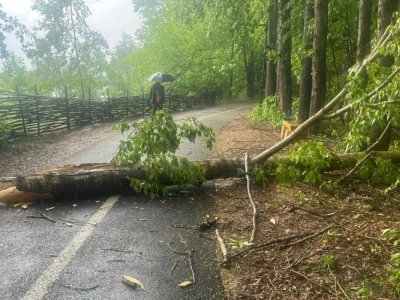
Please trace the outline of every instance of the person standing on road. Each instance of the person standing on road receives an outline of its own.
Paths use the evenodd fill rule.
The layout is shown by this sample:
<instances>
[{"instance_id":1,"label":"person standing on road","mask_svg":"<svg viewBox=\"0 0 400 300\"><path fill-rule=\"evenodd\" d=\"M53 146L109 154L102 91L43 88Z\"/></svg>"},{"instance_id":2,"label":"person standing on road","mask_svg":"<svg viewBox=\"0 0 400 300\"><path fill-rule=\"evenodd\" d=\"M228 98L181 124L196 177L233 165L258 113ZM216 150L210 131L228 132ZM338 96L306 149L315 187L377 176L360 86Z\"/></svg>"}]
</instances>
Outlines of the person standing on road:
<instances>
[{"instance_id":1,"label":"person standing on road","mask_svg":"<svg viewBox=\"0 0 400 300\"><path fill-rule=\"evenodd\" d=\"M153 116L157 110L161 110L165 101L165 93L164 86L159 82L155 82L150 91L150 98L152 109L152 110Z\"/></svg>"}]
</instances>

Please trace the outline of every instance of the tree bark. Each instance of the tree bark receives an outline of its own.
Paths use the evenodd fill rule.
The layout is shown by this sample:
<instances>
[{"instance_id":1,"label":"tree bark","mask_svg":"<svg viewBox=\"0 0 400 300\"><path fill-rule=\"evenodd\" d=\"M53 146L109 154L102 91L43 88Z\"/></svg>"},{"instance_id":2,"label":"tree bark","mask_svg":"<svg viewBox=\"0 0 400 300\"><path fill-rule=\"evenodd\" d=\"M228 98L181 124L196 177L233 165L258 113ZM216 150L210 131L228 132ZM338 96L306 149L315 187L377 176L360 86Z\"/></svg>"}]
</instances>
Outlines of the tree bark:
<instances>
[{"instance_id":1,"label":"tree bark","mask_svg":"<svg viewBox=\"0 0 400 300\"><path fill-rule=\"evenodd\" d=\"M311 54L313 42L313 36L312 23L314 15L314 8L312 0L306 0L305 3L304 13L303 36L303 49L301 65L300 93L299 96L299 111L298 113L300 122L302 123L308 119L310 110L311 93L312 85L312 56Z\"/></svg>"},{"instance_id":2,"label":"tree bark","mask_svg":"<svg viewBox=\"0 0 400 300\"><path fill-rule=\"evenodd\" d=\"M267 57L266 74L266 78L265 97L276 96L276 87L277 79L276 68L276 64L274 52L276 52L277 30L277 4L276 0L271 0L270 2L268 18L267 41Z\"/></svg>"},{"instance_id":3,"label":"tree bark","mask_svg":"<svg viewBox=\"0 0 400 300\"><path fill-rule=\"evenodd\" d=\"M378 143L376 143L381 136L385 129L387 124L389 121L387 115L383 118L385 119L383 125L376 122L372 125L370 137L370 145L374 145L371 150L380 151L384 151L388 150L390 146L391 138L392 127L390 126ZM399 0L379 0L378 7L378 39L382 37L386 29L390 24L392 20L393 13L398 9L399 4ZM389 67L394 63L393 57L389 56L380 56L379 61L380 65L384 67Z\"/></svg>"},{"instance_id":4,"label":"tree bark","mask_svg":"<svg viewBox=\"0 0 400 300\"><path fill-rule=\"evenodd\" d=\"M373 0L360 0L359 9L358 35L357 44L357 63L361 63L364 58L368 55L371 49L371 32L372 14L372 10Z\"/></svg>"},{"instance_id":5,"label":"tree bark","mask_svg":"<svg viewBox=\"0 0 400 300\"><path fill-rule=\"evenodd\" d=\"M250 51L250 56L247 55L247 51L244 47L243 54L245 67L247 84L247 95L249 99L254 99L255 97L255 62L254 51L252 48Z\"/></svg>"},{"instance_id":6,"label":"tree bark","mask_svg":"<svg viewBox=\"0 0 400 300\"><path fill-rule=\"evenodd\" d=\"M278 0L279 17L278 38L279 43L278 52L278 78L277 83L279 103L280 108L282 112L287 114L291 114L292 96L291 57L291 42L290 19L290 0Z\"/></svg>"},{"instance_id":7,"label":"tree bark","mask_svg":"<svg viewBox=\"0 0 400 300\"><path fill-rule=\"evenodd\" d=\"M310 116L315 115L318 111L324 107L326 100L326 62L328 19L328 0L315 0L314 13L314 33L313 48L312 71L312 90L310 110ZM319 122L309 129L313 133L317 133L321 131Z\"/></svg>"},{"instance_id":8,"label":"tree bark","mask_svg":"<svg viewBox=\"0 0 400 300\"><path fill-rule=\"evenodd\" d=\"M16 178L16 188L20 191L27 192L52 194L54 196L64 198L70 198L74 196L83 196L103 194L122 193L131 191L129 183L128 177L144 180L147 179L146 173L140 168L115 166L111 164L85 164L77 166L67 166L24 177L20 177ZM243 177L244 171L238 172L238 169L244 170L244 162L239 160L209 160L197 162L206 168L205 179L210 180L219 178L238 177ZM354 167L363 154L357 153L334 156L329 162L330 166L325 171L331 171L339 169L350 168ZM387 159L391 159L393 163L400 163L400 151L392 151L390 152L371 152L371 158L381 157ZM277 168L276 162L268 161L263 163L263 165L270 168ZM286 158L286 163L291 164L290 160Z\"/></svg>"}]
</instances>

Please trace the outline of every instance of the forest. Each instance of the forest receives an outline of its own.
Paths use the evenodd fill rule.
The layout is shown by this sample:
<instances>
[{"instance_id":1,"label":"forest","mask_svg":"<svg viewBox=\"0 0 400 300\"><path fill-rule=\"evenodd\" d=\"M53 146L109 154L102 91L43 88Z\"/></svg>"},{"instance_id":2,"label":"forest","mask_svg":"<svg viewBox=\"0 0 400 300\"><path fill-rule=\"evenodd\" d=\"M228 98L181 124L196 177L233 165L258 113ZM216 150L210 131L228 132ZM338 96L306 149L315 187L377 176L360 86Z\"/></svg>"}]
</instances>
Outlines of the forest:
<instances>
[{"instance_id":1,"label":"forest","mask_svg":"<svg viewBox=\"0 0 400 300\"><path fill-rule=\"evenodd\" d=\"M70 95L82 98L103 98L107 96L139 95L148 90L149 83L144 79L155 70L163 70L175 75L178 80L167 88L170 93L188 95L214 95L223 100L245 98L265 103L260 114L273 110L303 122L316 113L345 88L346 92L329 108L330 114L325 113L326 122L318 122L309 129L315 133L324 132L325 124L349 124L343 133L348 151L365 149L376 141L389 123L385 136L375 148L388 149L391 133L398 126L399 105L398 71L399 47L397 37L399 25L397 21L398 1L265 1L257 0L235 1L132 0L132 8L143 17L143 25L134 37L125 34L115 49L109 49L106 41L99 33L90 29L86 21L91 12L83 0L59 1L35 0L31 8L41 16L35 28L29 28L0 9L0 50L2 65L0 76L0 90L32 94L36 90L40 96L62 96L66 86ZM11 33L20 39L25 56L20 58L6 48L5 37ZM389 25L390 39L385 39ZM354 77L361 66L360 74Z\"/></svg>"}]
</instances>

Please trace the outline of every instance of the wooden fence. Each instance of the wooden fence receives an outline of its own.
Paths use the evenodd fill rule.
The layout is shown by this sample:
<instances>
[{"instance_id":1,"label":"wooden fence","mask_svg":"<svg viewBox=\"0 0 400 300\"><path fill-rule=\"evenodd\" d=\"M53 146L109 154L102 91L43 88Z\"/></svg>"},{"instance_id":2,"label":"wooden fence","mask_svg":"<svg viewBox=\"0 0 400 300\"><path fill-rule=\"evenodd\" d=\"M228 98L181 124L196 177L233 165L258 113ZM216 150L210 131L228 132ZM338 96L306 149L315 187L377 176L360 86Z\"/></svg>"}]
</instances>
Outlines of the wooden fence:
<instances>
[{"instance_id":1,"label":"wooden fence","mask_svg":"<svg viewBox=\"0 0 400 300\"><path fill-rule=\"evenodd\" d=\"M16 138L21 136L36 135L62 130L68 130L88 124L118 120L125 118L140 117L146 116L150 113L149 96L142 96L108 97L105 99L81 99L74 97L69 97L66 90L64 97L47 97L36 95L31 95L0 91L0 122L8 126L10 134L10 138ZM167 96L166 99L165 107L172 111L184 110L193 107L203 107L207 102L204 97L192 96Z\"/></svg>"}]
</instances>

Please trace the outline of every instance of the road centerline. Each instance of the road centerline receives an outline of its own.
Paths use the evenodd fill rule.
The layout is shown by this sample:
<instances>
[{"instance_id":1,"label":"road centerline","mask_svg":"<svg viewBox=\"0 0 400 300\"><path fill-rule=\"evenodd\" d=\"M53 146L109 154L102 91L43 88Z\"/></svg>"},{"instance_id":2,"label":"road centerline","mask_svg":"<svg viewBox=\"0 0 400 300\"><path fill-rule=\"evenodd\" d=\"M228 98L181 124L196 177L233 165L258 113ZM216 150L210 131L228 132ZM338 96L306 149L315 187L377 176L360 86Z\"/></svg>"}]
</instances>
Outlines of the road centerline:
<instances>
[{"instance_id":1,"label":"road centerline","mask_svg":"<svg viewBox=\"0 0 400 300\"><path fill-rule=\"evenodd\" d=\"M48 291L49 287L56 281L61 273L76 254L83 244L87 240L94 230L96 225L100 223L108 212L118 200L120 196L110 196L104 203L95 213L86 224L74 237L53 262L42 274L24 296L21 300L39 300L43 298Z\"/></svg>"}]
</instances>

